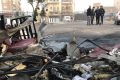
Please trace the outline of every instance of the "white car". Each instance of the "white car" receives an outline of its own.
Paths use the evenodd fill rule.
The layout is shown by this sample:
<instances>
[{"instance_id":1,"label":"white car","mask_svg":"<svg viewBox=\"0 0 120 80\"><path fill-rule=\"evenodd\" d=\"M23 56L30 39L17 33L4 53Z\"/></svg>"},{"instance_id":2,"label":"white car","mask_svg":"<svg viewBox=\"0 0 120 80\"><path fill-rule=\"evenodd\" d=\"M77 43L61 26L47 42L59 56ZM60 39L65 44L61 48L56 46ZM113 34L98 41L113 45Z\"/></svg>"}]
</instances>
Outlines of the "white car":
<instances>
[{"instance_id":1,"label":"white car","mask_svg":"<svg viewBox=\"0 0 120 80\"><path fill-rule=\"evenodd\" d=\"M120 23L120 11L118 11L115 15L115 24L119 25Z\"/></svg>"},{"instance_id":2,"label":"white car","mask_svg":"<svg viewBox=\"0 0 120 80\"><path fill-rule=\"evenodd\" d=\"M71 16L64 16L64 21L70 22L71 20Z\"/></svg>"}]
</instances>

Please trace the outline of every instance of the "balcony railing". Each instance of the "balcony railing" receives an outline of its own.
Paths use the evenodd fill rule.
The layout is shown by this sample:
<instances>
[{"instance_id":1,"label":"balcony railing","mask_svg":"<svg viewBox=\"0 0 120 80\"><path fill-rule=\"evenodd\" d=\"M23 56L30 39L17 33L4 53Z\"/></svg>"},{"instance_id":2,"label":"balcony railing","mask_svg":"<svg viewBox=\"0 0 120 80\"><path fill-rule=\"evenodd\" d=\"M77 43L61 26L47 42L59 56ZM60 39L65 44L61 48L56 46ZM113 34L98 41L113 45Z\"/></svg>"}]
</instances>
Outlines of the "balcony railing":
<instances>
[{"instance_id":1,"label":"balcony railing","mask_svg":"<svg viewBox=\"0 0 120 80\"><path fill-rule=\"evenodd\" d=\"M57 1L48 1L48 3L59 3L59 0Z\"/></svg>"},{"instance_id":2,"label":"balcony railing","mask_svg":"<svg viewBox=\"0 0 120 80\"><path fill-rule=\"evenodd\" d=\"M72 0L62 0L62 3L72 3Z\"/></svg>"},{"instance_id":3,"label":"balcony railing","mask_svg":"<svg viewBox=\"0 0 120 80\"><path fill-rule=\"evenodd\" d=\"M60 12L48 12L51 14L60 14Z\"/></svg>"},{"instance_id":4,"label":"balcony railing","mask_svg":"<svg viewBox=\"0 0 120 80\"><path fill-rule=\"evenodd\" d=\"M65 15L73 15L73 12L63 12L60 14Z\"/></svg>"}]
</instances>

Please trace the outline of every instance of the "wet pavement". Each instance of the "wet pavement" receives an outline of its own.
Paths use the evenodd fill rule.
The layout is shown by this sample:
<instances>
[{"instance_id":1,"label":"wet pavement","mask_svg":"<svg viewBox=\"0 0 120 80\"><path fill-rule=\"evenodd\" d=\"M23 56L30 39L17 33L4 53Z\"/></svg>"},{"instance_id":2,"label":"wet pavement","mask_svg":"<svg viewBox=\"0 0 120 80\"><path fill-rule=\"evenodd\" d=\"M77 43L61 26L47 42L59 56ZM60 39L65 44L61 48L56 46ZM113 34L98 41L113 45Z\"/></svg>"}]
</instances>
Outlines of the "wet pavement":
<instances>
[{"instance_id":1,"label":"wet pavement","mask_svg":"<svg viewBox=\"0 0 120 80\"><path fill-rule=\"evenodd\" d=\"M103 43L111 45L118 44L120 43L120 26L118 25L114 25L113 22L105 21L104 25L89 25L91 26L86 25L86 22L84 21L80 21L82 22L73 22L67 23L57 24L59 23L55 24L47 24L47 27L44 32L44 37L49 36L51 37L47 37L46 40L46 41L50 41L65 42L70 42L73 38L74 36L76 39L77 43L79 43L87 39L94 40L96 43L101 44L105 44Z\"/></svg>"}]
</instances>

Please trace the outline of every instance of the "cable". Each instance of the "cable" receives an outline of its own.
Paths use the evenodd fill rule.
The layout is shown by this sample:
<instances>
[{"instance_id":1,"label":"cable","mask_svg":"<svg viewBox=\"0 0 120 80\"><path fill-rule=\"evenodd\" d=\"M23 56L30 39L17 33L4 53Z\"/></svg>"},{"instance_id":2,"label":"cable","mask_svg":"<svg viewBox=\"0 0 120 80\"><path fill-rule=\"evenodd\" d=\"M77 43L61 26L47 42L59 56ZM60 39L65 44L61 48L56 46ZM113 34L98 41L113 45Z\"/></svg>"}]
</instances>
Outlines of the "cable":
<instances>
[{"instance_id":1,"label":"cable","mask_svg":"<svg viewBox=\"0 0 120 80\"><path fill-rule=\"evenodd\" d=\"M41 72L51 61L59 55L59 54L58 52L55 56L44 65L42 67L36 75L35 80L37 80L38 77Z\"/></svg>"},{"instance_id":2,"label":"cable","mask_svg":"<svg viewBox=\"0 0 120 80\"><path fill-rule=\"evenodd\" d=\"M108 50L98 45L92 41L88 39L86 40L89 42L90 42L101 49L108 52L111 50Z\"/></svg>"}]
</instances>

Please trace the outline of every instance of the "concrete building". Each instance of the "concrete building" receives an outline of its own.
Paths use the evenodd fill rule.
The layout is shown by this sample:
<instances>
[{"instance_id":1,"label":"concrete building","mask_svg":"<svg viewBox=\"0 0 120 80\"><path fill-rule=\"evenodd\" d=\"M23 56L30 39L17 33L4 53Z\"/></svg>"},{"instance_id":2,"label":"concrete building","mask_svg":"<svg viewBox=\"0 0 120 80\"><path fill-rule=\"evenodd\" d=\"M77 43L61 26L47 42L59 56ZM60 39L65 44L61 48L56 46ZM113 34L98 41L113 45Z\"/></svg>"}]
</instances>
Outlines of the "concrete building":
<instances>
[{"instance_id":1,"label":"concrete building","mask_svg":"<svg viewBox=\"0 0 120 80\"><path fill-rule=\"evenodd\" d=\"M106 13L113 13L117 10L116 9L115 7L104 7Z\"/></svg>"},{"instance_id":2,"label":"concrete building","mask_svg":"<svg viewBox=\"0 0 120 80\"><path fill-rule=\"evenodd\" d=\"M113 14L116 12L116 8L114 6L110 7L112 6L103 6L103 7L105 10L105 19L110 20L112 20L114 16ZM98 7L102 5L101 3L94 3L93 5L94 7Z\"/></svg>"},{"instance_id":3,"label":"concrete building","mask_svg":"<svg viewBox=\"0 0 120 80\"><path fill-rule=\"evenodd\" d=\"M101 6L101 3L94 3L93 6L96 7Z\"/></svg>"},{"instance_id":4,"label":"concrete building","mask_svg":"<svg viewBox=\"0 0 120 80\"><path fill-rule=\"evenodd\" d=\"M120 11L120 0L114 0L114 5L117 11Z\"/></svg>"},{"instance_id":5,"label":"concrete building","mask_svg":"<svg viewBox=\"0 0 120 80\"><path fill-rule=\"evenodd\" d=\"M113 7L107 6L103 6L103 8L104 8L106 13L113 13L117 10L116 9L113 5ZM103 5L100 3L94 3L93 6L95 7L99 7Z\"/></svg>"},{"instance_id":6,"label":"concrete building","mask_svg":"<svg viewBox=\"0 0 120 80\"><path fill-rule=\"evenodd\" d=\"M2 11L2 6L0 6L0 12ZM0 1L0 5L2 4L1 0Z\"/></svg>"},{"instance_id":7,"label":"concrete building","mask_svg":"<svg viewBox=\"0 0 120 80\"><path fill-rule=\"evenodd\" d=\"M4 13L5 16L12 16L14 14L12 13L19 12L21 10L20 7L20 0L0 0L0 13Z\"/></svg>"},{"instance_id":8,"label":"concrete building","mask_svg":"<svg viewBox=\"0 0 120 80\"><path fill-rule=\"evenodd\" d=\"M46 3L47 1L47 6L48 12L49 22L58 22L62 20L62 21L66 19L67 20L66 18L70 18L70 20L72 16L73 18L74 12L74 0L47 0Z\"/></svg>"}]
</instances>

